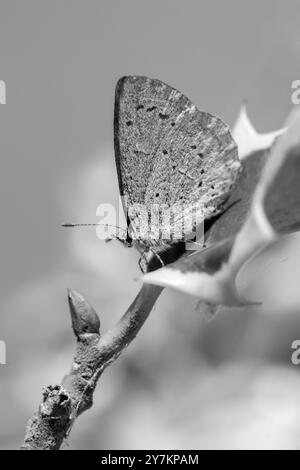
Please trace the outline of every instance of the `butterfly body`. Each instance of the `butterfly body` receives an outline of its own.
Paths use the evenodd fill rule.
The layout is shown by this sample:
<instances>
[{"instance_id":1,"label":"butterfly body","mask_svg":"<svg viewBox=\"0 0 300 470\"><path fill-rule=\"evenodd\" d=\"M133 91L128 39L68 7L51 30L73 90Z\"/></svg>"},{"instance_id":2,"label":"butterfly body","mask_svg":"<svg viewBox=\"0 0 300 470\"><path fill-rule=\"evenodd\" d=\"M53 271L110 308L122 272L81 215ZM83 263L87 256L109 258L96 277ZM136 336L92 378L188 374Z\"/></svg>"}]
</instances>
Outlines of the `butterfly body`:
<instances>
[{"instance_id":1,"label":"butterfly body","mask_svg":"<svg viewBox=\"0 0 300 470\"><path fill-rule=\"evenodd\" d=\"M171 243L161 242L163 243L155 243L155 244L147 242L135 241L134 245L141 254L139 265L143 273L153 271L162 267L177 260L185 253L186 249L186 245L184 241L179 241Z\"/></svg>"}]
</instances>

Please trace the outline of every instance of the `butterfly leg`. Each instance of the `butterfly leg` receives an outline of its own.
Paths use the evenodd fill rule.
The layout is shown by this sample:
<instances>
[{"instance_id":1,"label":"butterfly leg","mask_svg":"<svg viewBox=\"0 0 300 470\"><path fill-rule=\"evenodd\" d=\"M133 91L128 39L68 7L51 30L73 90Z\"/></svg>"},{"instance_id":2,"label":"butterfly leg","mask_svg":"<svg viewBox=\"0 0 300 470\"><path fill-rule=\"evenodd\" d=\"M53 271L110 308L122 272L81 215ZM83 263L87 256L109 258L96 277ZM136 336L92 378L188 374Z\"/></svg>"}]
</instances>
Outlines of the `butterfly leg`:
<instances>
[{"instance_id":1,"label":"butterfly leg","mask_svg":"<svg viewBox=\"0 0 300 470\"><path fill-rule=\"evenodd\" d=\"M111 235L105 239L106 244L107 243L113 241L111 240L116 240L120 242L123 246L127 248L131 248L133 246L131 241L127 239L122 238L116 235Z\"/></svg>"},{"instance_id":2,"label":"butterfly leg","mask_svg":"<svg viewBox=\"0 0 300 470\"><path fill-rule=\"evenodd\" d=\"M165 266L165 265L162 259L158 253L151 247L147 247L141 254L141 256L139 260L139 266L142 272L144 273L148 272L148 268L152 257L146 256L151 252L154 256L157 260L158 260L162 267ZM157 266L156 270L158 268Z\"/></svg>"},{"instance_id":3,"label":"butterfly leg","mask_svg":"<svg viewBox=\"0 0 300 470\"><path fill-rule=\"evenodd\" d=\"M131 244L133 243L127 240L128 239L123 239L117 236L116 239L122 243L124 247L129 248L130 248L134 245Z\"/></svg>"},{"instance_id":4,"label":"butterfly leg","mask_svg":"<svg viewBox=\"0 0 300 470\"><path fill-rule=\"evenodd\" d=\"M149 249L159 261L160 262L162 267L166 266L165 265L162 259L158 253L151 247Z\"/></svg>"},{"instance_id":5,"label":"butterfly leg","mask_svg":"<svg viewBox=\"0 0 300 470\"><path fill-rule=\"evenodd\" d=\"M141 255L141 256L138 262L140 268L142 273L144 274L148 272L147 271L148 263L146 258L144 254L144 251Z\"/></svg>"}]
</instances>

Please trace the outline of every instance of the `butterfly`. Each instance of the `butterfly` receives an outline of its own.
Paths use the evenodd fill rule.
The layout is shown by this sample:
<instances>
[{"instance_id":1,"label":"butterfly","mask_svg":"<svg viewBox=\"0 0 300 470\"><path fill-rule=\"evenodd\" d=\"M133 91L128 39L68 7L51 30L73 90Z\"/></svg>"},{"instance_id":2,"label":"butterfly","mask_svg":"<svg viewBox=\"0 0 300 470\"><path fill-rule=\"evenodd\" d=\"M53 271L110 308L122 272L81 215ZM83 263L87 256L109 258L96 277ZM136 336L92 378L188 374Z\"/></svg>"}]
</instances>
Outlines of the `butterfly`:
<instances>
[{"instance_id":1,"label":"butterfly","mask_svg":"<svg viewBox=\"0 0 300 470\"><path fill-rule=\"evenodd\" d=\"M139 263L143 273L151 272L179 259L186 251L186 240L194 240L198 229L204 225L204 231L211 227L224 211L224 205L229 196L240 170L240 162L236 145L229 128L221 119L206 112L199 111L189 99L177 90L159 80L140 76L125 76L118 81L115 94L114 123L114 146L120 193L127 219L126 246L136 246L141 255Z\"/></svg>"},{"instance_id":2,"label":"butterfly","mask_svg":"<svg viewBox=\"0 0 300 470\"><path fill-rule=\"evenodd\" d=\"M197 297L204 303L212 307L211 314L215 311L214 307L218 305L239 306L253 303L242 298L236 287L236 278L238 273L247 261L283 235L300 230L300 111L294 111L287 122L287 127L282 136L276 141L269 156L263 152L254 152L245 159L244 168L236 182L232 192L232 197L238 197L239 193L245 195L243 204L233 210L232 215L225 214L224 219L213 227L211 234L211 245L207 249L181 258L177 261L152 273L148 273L143 276L143 282L173 288Z\"/></svg>"}]
</instances>

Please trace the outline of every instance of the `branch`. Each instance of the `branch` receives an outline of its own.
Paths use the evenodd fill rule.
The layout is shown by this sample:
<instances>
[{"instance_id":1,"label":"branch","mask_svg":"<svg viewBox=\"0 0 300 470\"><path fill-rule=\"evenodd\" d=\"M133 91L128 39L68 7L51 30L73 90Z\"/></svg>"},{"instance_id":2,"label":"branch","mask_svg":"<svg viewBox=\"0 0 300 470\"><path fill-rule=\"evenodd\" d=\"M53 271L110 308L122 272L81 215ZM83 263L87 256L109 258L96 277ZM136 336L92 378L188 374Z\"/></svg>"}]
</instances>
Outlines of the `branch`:
<instances>
[{"instance_id":1,"label":"branch","mask_svg":"<svg viewBox=\"0 0 300 470\"><path fill-rule=\"evenodd\" d=\"M46 387L43 391L43 397L38 412L29 420L22 449L27 450L59 450L64 438L68 435L75 420L79 415L91 407L93 403L93 395L99 378L106 367L113 362L132 341L146 320L162 290L159 286L143 285L134 301L116 325L102 336L100 336L100 320L94 309L84 299L81 295L71 290L67 291L71 315L73 331L77 339L77 346L71 370L63 379L60 385L53 385Z\"/></svg>"}]
</instances>

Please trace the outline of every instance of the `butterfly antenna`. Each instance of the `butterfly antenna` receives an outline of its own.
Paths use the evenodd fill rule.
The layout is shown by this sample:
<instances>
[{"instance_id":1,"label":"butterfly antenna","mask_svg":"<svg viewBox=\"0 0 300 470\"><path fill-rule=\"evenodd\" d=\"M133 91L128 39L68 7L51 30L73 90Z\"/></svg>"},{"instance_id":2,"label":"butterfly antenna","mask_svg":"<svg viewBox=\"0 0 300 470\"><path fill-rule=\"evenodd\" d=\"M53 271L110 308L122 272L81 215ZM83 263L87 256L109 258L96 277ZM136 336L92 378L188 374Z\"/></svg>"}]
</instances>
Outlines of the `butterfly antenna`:
<instances>
[{"instance_id":1,"label":"butterfly antenna","mask_svg":"<svg viewBox=\"0 0 300 470\"><path fill-rule=\"evenodd\" d=\"M119 230L121 230L127 233L127 229L125 229L121 227L109 224L93 223L65 223L60 225L63 227L71 228L74 227L84 227L101 226L113 228L117 228Z\"/></svg>"}]
</instances>

